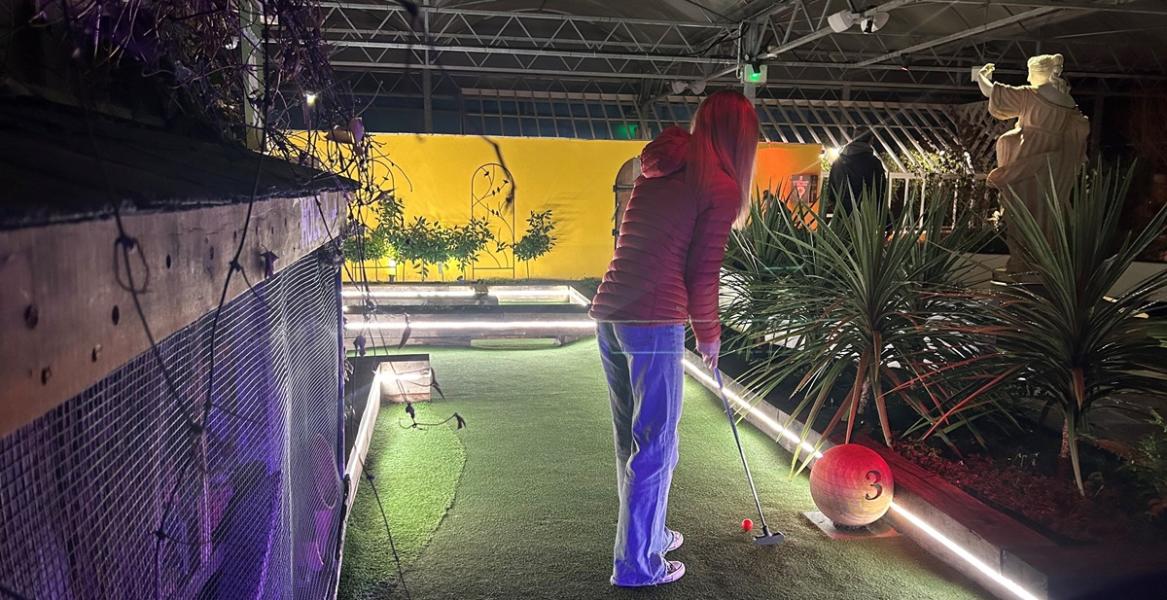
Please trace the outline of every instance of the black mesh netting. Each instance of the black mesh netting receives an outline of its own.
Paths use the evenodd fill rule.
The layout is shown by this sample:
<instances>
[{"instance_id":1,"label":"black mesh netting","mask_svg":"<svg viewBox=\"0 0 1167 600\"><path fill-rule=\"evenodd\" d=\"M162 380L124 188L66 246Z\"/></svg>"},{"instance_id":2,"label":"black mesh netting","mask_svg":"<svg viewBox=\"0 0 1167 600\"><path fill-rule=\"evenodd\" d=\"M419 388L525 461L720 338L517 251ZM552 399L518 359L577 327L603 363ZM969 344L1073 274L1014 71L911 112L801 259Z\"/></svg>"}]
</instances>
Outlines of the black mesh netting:
<instances>
[{"instance_id":1,"label":"black mesh netting","mask_svg":"<svg viewBox=\"0 0 1167 600\"><path fill-rule=\"evenodd\" d=\"M341 511L341 349L339 345L339 281L337 268L308 256L223 307L215 346L215 394L205 433L197 428L207 394L212 313L160 342L161 353L176 382L178 398L169 392L154 357L148 352L130 361L91 388L0 441L0 591L38 599L140 598L319 599L332 597Z\"/></svg>"}]
</instances>

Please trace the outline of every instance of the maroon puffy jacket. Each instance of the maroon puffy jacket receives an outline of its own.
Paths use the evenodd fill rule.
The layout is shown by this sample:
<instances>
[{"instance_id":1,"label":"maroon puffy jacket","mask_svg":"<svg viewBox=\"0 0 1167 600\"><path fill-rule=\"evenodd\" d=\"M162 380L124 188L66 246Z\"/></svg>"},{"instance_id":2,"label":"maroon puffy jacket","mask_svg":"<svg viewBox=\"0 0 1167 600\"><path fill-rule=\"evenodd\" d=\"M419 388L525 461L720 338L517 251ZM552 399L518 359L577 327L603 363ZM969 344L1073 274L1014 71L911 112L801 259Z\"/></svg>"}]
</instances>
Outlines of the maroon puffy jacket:
<instances>
[{"instance_id":1,"label":"maroon puffy jacket","mask_svg":"<svg viewBox=\"0 0 1167 600\"><path fill-rule=\"evenodd\" d=\"M664 131L644 149L641 155L642 173L636 181L620 227L614 257L593 301L590 315L597 320L641 324L678 324L690 321L698 341L708 342L720 338L720 324L718 316L719 276L727 240L740 206L740 190L728 173L715 180L703 190L696 190L686 183L685 170L689 133L676 127Z\"/></svg>"}]
</instances>

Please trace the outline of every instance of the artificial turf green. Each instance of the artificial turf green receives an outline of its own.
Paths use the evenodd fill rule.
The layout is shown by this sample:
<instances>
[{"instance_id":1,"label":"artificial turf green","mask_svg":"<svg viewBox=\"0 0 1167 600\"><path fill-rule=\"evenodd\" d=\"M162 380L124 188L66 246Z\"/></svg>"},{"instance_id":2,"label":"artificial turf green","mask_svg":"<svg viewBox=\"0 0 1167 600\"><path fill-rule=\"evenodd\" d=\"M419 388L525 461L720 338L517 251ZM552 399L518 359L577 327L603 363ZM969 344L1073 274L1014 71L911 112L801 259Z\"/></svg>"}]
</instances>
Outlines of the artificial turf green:
<instances>
[{"instance_id":1,"label":"artificial turf green","mask_svg":"<svg viewBox=\"0 0 1167 600\"><path fill-rule=\"evenodd\" d=\"M456 434L466 449L466 463L451 507L418 559L407 561L405 577L414 599L649 598L950 599L986 597L974 585L905 538L831 542L800 515L813 507L805 477L789 478L789 454L747 425L742 428L743 441L772 527L786 533L788 542L780 547L756 547L738 528L743 517L756 517L726 420L713 396L693 381L686 381L684 413L681 422L681 459L673 483L669 524L686 535L686 545L669 557L687 563L687 574L679 583L641 591L612 588L608 583L616 511L615 472L607 395L594 340L556 349L532 351L433 350L431 360L448 400L434 402L429 410L441 416L458 410L469 426ZM357 573L384 580L392 567L384 555L346 551L346 585L357 585ZM363 490L349 528L370 528ZM405 502L406 513L391 516L400 529L419 508L414 502ZM400 436L400 430L378 426L378 435ZM459 470L454 465L436 464L435 469ZM383 597L403 598L400 588ZM381 419L397 420L393 412L383 412Z\"/></svg>"},{"instance_id":2,"label":"artificial turf green","mask_svg":"<svg viewBox=\"0 0 1167 600\"><path fill-rule=\"evenodd\" d=\"M401 413L402 405L383 404L365 463L374 477L372 486L367 480L360 483L347 529L339 595L340 600L362 600L388 597L396 585L397 574L387 530L375 496L380 495L396 549L404 566L414 563L453 502L457 485L465 460L464 448L454 430L446 426L403 430L401 425L409 422ZM438 414L425 404L417 404L417 417L420 422L436 422Z\"/></svg>"}]
</instances>

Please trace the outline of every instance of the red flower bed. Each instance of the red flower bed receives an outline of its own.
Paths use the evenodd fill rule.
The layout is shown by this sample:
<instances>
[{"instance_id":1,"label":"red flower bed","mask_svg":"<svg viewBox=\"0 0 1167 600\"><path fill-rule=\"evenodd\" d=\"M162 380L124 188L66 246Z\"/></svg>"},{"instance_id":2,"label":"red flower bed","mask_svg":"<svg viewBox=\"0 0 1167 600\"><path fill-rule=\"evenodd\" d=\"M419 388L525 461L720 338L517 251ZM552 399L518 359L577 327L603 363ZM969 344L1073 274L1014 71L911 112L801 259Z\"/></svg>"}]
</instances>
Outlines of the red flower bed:
<instances>
[{"instance_id":1,"label":"red flower bed","mask_svg":"<svg viewBox=\"0 0 1167 600\"><path fill-rule=\"evenodd\" d=\"M1105 480L1098 474L1090 476L1086 482L1087 494L1084 498L1078 491L1069 470L1059 475L1045 473L1033 462L995 460L983 454L970 455L958 460L944 456L938 449L921 442L904 442L896 445L896 451L906 459L939 476L996 509L1006 513L1056 541L1067 543L1133 539L1146 536L1162 536L1162 523L1152 526L1144 515L1145 505L1124 480Z\"/></svg>"}]
</instances>

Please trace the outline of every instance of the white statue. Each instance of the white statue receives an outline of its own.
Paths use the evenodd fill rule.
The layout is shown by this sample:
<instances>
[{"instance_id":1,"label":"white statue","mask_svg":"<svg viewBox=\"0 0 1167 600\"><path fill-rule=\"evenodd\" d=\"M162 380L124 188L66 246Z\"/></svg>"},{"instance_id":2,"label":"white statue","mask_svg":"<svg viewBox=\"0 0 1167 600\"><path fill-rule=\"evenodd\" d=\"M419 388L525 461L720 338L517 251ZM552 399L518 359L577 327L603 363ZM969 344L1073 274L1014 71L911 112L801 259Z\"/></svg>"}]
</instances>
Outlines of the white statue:
<instances>
[{"instance_id":1,"label":"white statue","mask_svg":"<svg viewBox=\"0 0 1167 600\"><path fill-rule=\"evenodd\" d=\"M976 74L975 79L983 95L989 99L988 108L991 115L1002 120L1017 119L1017 125L999 138L996 144L998 167L989 173L987 181L993 187L1003 192L1016 194L1048 233L1049 219L1044 194L1053 192L1058 202L1067 202L1070 190L1086 157L1086 144L1090 129L1087 118L1080 112L1069 92L1069 84L1061 77L1064 61L1061 54L1034 56L1027 61L1029 86L1016 87L993 82L994 64L985 64ZM1024 270L1017 249L1010 243L1011 253L1008 271L1015 273Z\"/></svg>"}]
</instances>

